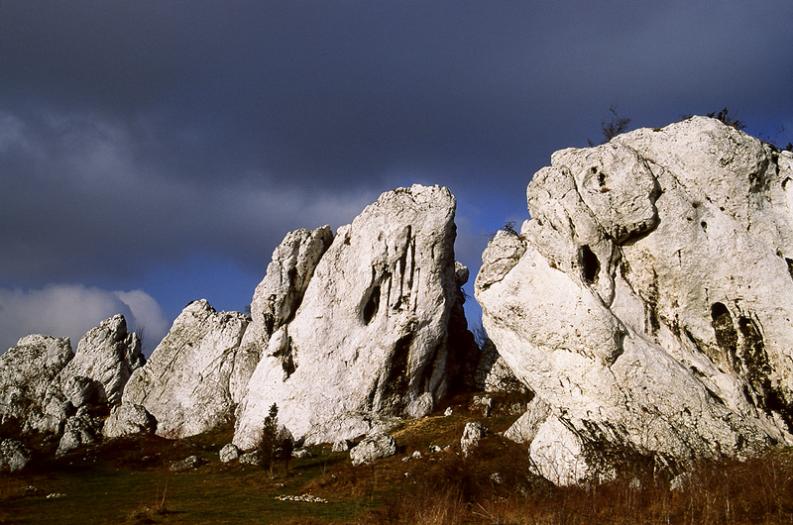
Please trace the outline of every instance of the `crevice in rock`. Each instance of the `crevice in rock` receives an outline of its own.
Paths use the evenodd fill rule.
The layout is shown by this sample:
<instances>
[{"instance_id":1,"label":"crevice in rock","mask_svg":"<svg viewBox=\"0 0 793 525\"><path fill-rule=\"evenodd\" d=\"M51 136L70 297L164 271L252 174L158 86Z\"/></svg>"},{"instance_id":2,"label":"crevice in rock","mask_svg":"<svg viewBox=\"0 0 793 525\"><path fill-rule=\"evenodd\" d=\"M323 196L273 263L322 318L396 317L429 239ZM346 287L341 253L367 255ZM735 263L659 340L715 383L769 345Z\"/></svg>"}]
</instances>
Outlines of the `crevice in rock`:
<instances>
[{"instance_id":1,"label":"crevice in rock","mask_svg":"<svg viewBox=\"0 0 793 525\"><path fill-rule=\"evenodd\" d=\"M744 374L754 393L752 397L755 405L770 413L775 412L781 415L789 430L793 432L793 409L786 400L784 393L773 385L770 378L772 368L765 350L765 343L760 329L753 318L741 315L738 320L739 331L742 337L741 354L736 359L735 368Z\"/></svg>"},{"instance_id":2,"label":"crevice in rock","mask_svg":"<svg viewBox=\"0 0 793 525\"><path fill-rule=\"evenodd\" d=\"M715 302L711 307L712 326L714 330L717 343L726 353L727 357L732 361L734 360L737 352L738 335L733 323L732 317L726 306L720 302Z\"/></svg>"},{"instance_id":3,"label":"crevice in rock","mask_svg":"<svg viewBox=\"0 0 793 525\"><path fill-rule=\"evenodd\" d=\"M581 268L582 277L587 284L592 285L596 283L597 281L600 269L600 263L597 257L588 245L584 245L579 248L579 264Z\"/></svg>"},{"instance_id":4,"label":"crevice in rock","mask_svg":"<svg viewBox=\"0 0 793 525\"><path fill-rule=\"evenodd\" d=\"M657 335L660 329L660 321L658 311L659 292L658 291L658 276L653 268L652 275L652 280L649 287L645 301L646 308L645 309L646 324L645 331L649 326L649 331L653 336Z\"/></svg>"},{"instance_id":5,"label":"crevice in rock","mask_svg":"<svg viewBox=\"0 0 793 525\"><path fill-rule=\"evenodd\" d=\"M370 324L370 323L376 314L379 308L380 296L380 286L375 286L371 291L363 309L363 320L366 325Z\"/></svg>"},{"instance_id":6,"label":"crevice in rock","mask_svg":"<svg viewBox=\"0 0 793 525\"><path fill-rule=\"evenodd\" d=\"M408 366L410 350L413 338L413 332L411 331L398 339L394 346L391 357L388 361L389 367L382 382L383 390L380 399L395 399L399 398L400 394L407 391L408 383L409 379L408 374ZM399 410L400 407L377 407L380 408L389 408L392 410Z\"/></svg>"},{"instance_id":7,"label":"crevice in rock","mask_svg":"<svg viewBox=\"0 0 793 525\"><path fill-rule=\"evenodd\" d=\"M790 275L791 279L793 279L793 259L785 257L784 258L784 259L786 263L789 275Z\"/></svg>"}]
</instances>

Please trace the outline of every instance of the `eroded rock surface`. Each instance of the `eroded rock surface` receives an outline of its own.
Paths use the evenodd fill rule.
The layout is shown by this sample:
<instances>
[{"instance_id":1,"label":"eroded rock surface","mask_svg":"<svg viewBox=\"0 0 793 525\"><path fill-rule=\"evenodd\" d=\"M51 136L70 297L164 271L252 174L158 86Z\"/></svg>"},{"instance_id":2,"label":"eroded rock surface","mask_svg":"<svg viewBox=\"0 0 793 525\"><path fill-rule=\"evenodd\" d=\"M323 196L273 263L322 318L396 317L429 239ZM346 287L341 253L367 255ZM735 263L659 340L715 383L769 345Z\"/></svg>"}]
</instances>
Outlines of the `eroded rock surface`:
<instances>
[{"instance_id":1,"label":"eroded rock surface","mask_svg":"<svg viewBox=\"0 0 793 525\"><path fill-rule=\"evenodd\" d=\"M15 427L19 433L31 430L30 425L33 419L38 420L42 417L44 397L52 381L73 357L69 339L37 335L30 335L20 339L17 344L0 356L0 423L7 427Z\"/></svg>"},{"instance_id":2,"label":"eroded rock surface","mask_svg":"<svg viewBox=\"0 0 793 525\"><path fill-rule=\"evenodd\" d=\"M459 305L458 288L465 272L454 263L455 200L447 188L415 186L384 193L348 226L341 227L315 267L301 301L290 322L289 315L280 315L285 322L272 333L240 406L234 443L244 450L252 449L260 439L262 423L273 402L279 407L279 419L298 439L305 438L308 444L354 438L389 426L388 417L405 415L406 411L424 415L447 389L447 355L448 331L452 310Z\"/></svg>"},{"instance_id":3,"label":"eroded rock surface","mask_svg":"<svg viewBox=\"0 0 793 525\"><path fill-rule=\"evenodd\" d=\"M238 349L249 319L239 313L217 312L203 299L188 305L175 320L169 332L155 349L145 366L135 371L124 390L123 403L143 406L157 421L156 433L162 437L179 438L198 434L231 420L235 406L231 393L231 382L237 362Z\"/></svg>"},{"instance_id":4,"label":"eroded rock surface","mask_svg":"<svg viewBox=\"0 0 793 525\"><path fill-rule=\"evenodd\" d=\"M527 191L532 220L525 221L519 234L501 230L489 244L475 285L487 330L508 366L551 410L544 421L536 421L529 451L539 471L560 485L609 476L619 460L639 454L674 469L693 458L749 454L771 444L791 444L793 384L793 157L712 119L697 117L656 130L644 129L622 135L599 147L556 151L549 166L536 173Z\"/></svg>"},{"instance_id":5,"label":"eroded rock surface","mask_svg":"<svg viewBox=\"0 0 793 525\"><path fill-rule=\"evenodd\" d=\"M244 394L245 388L274 332L292 319L300 303L317 264L333 240L333 235L329 226L323 226L314 230L298 229L288 233L280 244L274 251L265 276L255 290L251 304L251 321L246 329L239 351L238 364L232 377L231 394L235 402L239 402Z\"/></svg>"}]
</instances>

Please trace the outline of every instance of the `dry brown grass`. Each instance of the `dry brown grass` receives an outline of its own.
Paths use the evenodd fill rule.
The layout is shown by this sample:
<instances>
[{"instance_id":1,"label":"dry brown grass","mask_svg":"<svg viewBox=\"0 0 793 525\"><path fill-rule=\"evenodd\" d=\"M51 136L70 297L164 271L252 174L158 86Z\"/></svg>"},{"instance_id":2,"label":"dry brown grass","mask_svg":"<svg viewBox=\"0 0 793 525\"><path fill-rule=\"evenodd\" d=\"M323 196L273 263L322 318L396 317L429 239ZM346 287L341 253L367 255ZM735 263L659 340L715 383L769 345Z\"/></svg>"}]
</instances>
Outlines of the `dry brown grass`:
<instances>
[{"instance_id":1,"label":"dry brown grass","mask_svg":"<svg viewBox=\"0 0 793 525\"><path fill-rule=\"evenodd\" d=\"M507 472L502 462L498 471L509 480L498 486L488 486L483 475L495 466L486 459L482 462L451 461L446 467L449 477L440 477L438 472L429 472L407 490L388 502L384 511L371 517L369 523L436 523L440 524L455 523L518 525L659 524L704 525L793 524L793 451L778 451L745 462L731 461L698 465L679 490L670 490L668 482L648 475L621 479L601 486L559 488L527 475L520 462L515 462L515 469Z\"/></svg>"}]
</instances>

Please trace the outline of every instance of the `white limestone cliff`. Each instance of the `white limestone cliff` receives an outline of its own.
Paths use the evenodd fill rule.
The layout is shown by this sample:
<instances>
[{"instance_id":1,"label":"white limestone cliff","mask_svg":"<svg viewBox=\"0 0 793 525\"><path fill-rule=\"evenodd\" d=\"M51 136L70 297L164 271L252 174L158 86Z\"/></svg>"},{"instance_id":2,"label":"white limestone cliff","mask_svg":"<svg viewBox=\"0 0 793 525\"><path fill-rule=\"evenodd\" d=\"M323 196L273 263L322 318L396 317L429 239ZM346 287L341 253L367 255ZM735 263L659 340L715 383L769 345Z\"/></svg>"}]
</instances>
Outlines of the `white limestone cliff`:
<instances>
[{"instance_id":1,"label":"white limestone cliff","mask_svg":"<svg viewBox=\"0 0 793 525\"><path fill-rule=\"evenodd\" d=\"M238 413L234 443L242 449L251 449L259 441L263 419L273 402L279 407L279 420L298 438L305 438L308 443L337 441L388 428L390 418L429 408L446 391L447 331L451 311L457 302L457 280L453 249L455 200L447 188L414 186L384 193L349 225L341 227L316 266L301 301L292 319L275 330L249 383Z\"/></svg>"},{"instance_id":2,"label":"white limestone cliff","mask_svg":"<svg viewBox=\"0 0 793 525\"><path fill-rule=\"evenodd\" d=\"M175 320L169 332L153 352L145 366L135 371L126 386L122 399L124 404L141 406L156 419L156 433L162 437L179 438L199 434L232 419L235 406L230 387L237 360L239 345L249 320L240 313L216 312L204 299L189 304Z\"/></svg>"},{"instance_id":3,"label":"white limestone cliff","mask_svg":"<svg viewBox=\"0 0 793 525\"><path fill-rule=\"evenodd\" d=\"M696 117L659 129L640 129L593 148L560 150L552 156L551 165L537 172L528 187L528 206L532 216L517 233L501 231L489 243L476 284L476 295L483 309L484 325L510 369L551 409L531 431L530 453L538 472L560 485L609 477L619 462L637 454L673 469L694 458L747 455L771 444L792 444L793 409L793 157L712 119Z\"/></svg>"}]
</instances>

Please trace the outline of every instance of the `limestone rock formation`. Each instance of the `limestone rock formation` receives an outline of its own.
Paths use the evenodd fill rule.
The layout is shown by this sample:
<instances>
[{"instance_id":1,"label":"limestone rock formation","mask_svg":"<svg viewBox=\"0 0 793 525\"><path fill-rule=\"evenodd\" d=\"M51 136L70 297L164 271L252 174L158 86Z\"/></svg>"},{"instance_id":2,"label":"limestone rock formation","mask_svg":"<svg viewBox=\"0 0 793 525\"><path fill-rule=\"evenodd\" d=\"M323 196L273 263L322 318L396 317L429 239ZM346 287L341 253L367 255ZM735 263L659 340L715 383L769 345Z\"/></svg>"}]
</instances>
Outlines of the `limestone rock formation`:
<instances>
[{"instance_id":1,"label":"limestone rock formation","mask_svg":"<svg viewBox=\"0 0 793 525\"><path fill-rule=\"evenodd\" d=\"M357 445L350 450L350 457L351 461L354 466L366 464L370 464L378 459L392 456L396 454L396 441L390 436L383 433L375 433L366 437Z\"/></svg>"},{"instance_id":2,"label":"limestone rock formation","mask_svg":"<svg viewBox=\"0 0 793 525\"><path fill-rule=\"evenodd\" d=\"M137 434L154 432L156 429L156 420L143 406L129 403L123 403L118 406L113 408L104 422L102 430L102 435L106 438L116 438L125 437Z\"/></svg>"},{"instance_id":3,"label":"limestone rock formation","mask_svg":"<svg viewBox=\"0 0 793 525\"><path fill-rule=\"evenodd\" d=\"M198 434L230 420L233 416L235 404L231 396L230 385L237 361L238 349L248 321L242 314L216 311L203 299L189 304L175 320L169 332L155 349L145 366L135 371L124 389L123 403L143 406L157 421L156 433L162 437L179 438Z\"/></svg>"},{"instance_id":4,"label":"limestone rock formation","mask_svg":"<svg viewBox=\"0 0 793 525\"><path fill-rule=\"evenodd\" d=\"M30 335L20 339L17 344L0 356L0 424L9 427L16 427L18 432L30 431L31 419L40 420L42 416L42 403L51 382L73 357L68 338L59 338L40 335Z\"/></svg>"},{"instance_id":5,"label":"limestone rock formation","mask_svg":"<svg viewBox=\"0 0 793 525\"><path fill-rule=\"evenodd\" d=\"M234 443L245 451L254 447L260 438L263 420L273 402L279 407L279 419L298 439L305 438L307 444L354 438L388 426L388 417L404 415L409 407L414 414L426 413L447 388L447 334L452 311L459 306L458 287L463 272L454 266L455 200L447 188L414 186L384 193L348 226L341 227L315 267L298 308L292 315L281 315L284 324L275 329L249 384L238 414ZM273 265L278 276L284 266Z\"/></svg>"},{"instance_id":6,"label":"limestone rock formation","mask_svg":"<svg viewBox=\"0 0 793 525\"><path fill-rule=\"evenodd\" d=\"M262 351L267 348L268 342L275 331L293 318L318 262L333 240L333 233L328 225L313 230L299 229L288 233L280 244L274 251L265 276L255 290L251 304L251 321L246 330L240 346L238 364L232 377L231 386L232 399L237 403L241 400L248 382L261 358Z\"/></svg>"},{"instance_id":7,"label":"limestone rock formation","mask_svg":"<svg viewBox=\"0 0 793 525\"><path fill-rule=\"evenodd\" d=\"M144 365L145 360L141 351L141 342L136 333L128 333L126 321L123 315L115 315L88 331L79 342L74 357L58 375L55 382L49 389L56 388L68 396L69 390L67 383L79 377L94 382L98 388L99 402L106 402L112 406L120 403L124 387L134 371ZM88 387L83 379L83 392ZM81 402L87 402L91 399L82 399Z\"/></svg>"},{"instance_id":8,"label":"limestone rock formation","mask_svg":"<svg viewBox=\"0 0 793 525\"><path fill-rule=\"evenodd\" d=\"M520 233L501 231L488 243L475 292L483 309L484 325L508 366L552 410L535 428L529 451L539 471L561 485L608 476L623 458L639 455L673 469L696 457L744 456L770 444L790 444L793 421L793 194L793 154L781 152L713 119L696 117L659 129L639 129L595 148L561 150L552 156L551 165L536 173L527 190L532 219L523 223Z\"/></svg>"},{"instance_id":9,"label":"limestone rock formation","mask_svg":"<svg viewBox=\"0 0 793 525\"><path fill-rule=\"evenodd\" d=\"M136 334L128 332L124 316L117 315L104 321L87 333L79 342L76 353L72 354L69 339L35 335L25 337L0 357L0 423L13 426L21 433L34 432L59 435L68 419L82 410L106 415L109 406L118 403L123 389L132 372L143 364L144 360L140 350L140 342Z\"/></svg>"}]
</instances>

